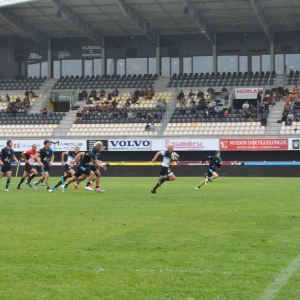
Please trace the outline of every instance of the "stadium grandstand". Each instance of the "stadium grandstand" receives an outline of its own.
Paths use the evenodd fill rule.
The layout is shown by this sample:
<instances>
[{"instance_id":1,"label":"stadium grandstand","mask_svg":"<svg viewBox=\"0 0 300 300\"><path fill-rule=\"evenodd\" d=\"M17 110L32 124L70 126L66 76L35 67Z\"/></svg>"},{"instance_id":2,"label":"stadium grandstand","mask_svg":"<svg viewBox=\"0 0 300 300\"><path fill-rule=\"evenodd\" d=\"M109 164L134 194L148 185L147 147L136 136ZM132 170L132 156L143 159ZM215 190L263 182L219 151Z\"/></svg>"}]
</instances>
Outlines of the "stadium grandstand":
<instances>
[{"instance_id":1,"label":"stadium grandstand","mask_svg":"<svg viewBox=\"0 0 300 300\"><path fill-rule=\"evenodd\" d=\"M0 96L0 135L4 138L53 138L142 137L154 136L159 138L176 137L222 136L235 137L288 137L297 135L300 128L300 108L298 104L300 76L300 2L295 0L285 1L277 0L58 0L1 0L0 5ZM151 130L146 126L153 122L155 126Z\"/></svg>"}]
</instances>

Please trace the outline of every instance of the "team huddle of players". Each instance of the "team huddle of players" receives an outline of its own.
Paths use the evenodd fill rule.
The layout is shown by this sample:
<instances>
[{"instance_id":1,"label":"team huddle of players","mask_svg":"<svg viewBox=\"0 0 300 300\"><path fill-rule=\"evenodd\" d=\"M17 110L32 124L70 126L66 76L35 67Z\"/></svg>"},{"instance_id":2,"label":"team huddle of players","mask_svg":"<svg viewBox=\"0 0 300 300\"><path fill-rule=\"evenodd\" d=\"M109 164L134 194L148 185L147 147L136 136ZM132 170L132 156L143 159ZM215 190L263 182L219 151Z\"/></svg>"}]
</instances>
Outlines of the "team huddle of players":
<instances>
[{"instance_id":1,"label":"team huddle of players","mask_svg":"<svg viewBox=\"0 0 300 300\"><path fill-rule=\"evenodd\" d=\"M50 146L50 140L44 140L44 147L37 151L37 145L33 143L32 149L22 152L22 158L25 162L25 169L22 177L17 187L20 191L23 182L27 179L26 184L32 188L31 180L38 175L40 169L42 175L38 180L33 182L33 187L36 191L39 184L45 182L46 187L48 192L54 192L60 185L64 194L69 185L75 181L74 189L77 189L80 182L87 179L85 190L93 190L92 185L95 180L96 184L95 192L104 192L100 187L100 176L101 178L100 168L106 170L106 166L100 159L100 154L103 144L101 141L97 141L91 150L80 152L80 147L76 146L74 151L63 152L61 156L61 162L64 167L64 174L59 182L51 189L49 183L49 170L53 163L54 157L54 153ZM179 160L179 155L174 150L174 144L167 144L167 151L161 151L157 152L151 162L156 161L159 156L163 155L163 161L160 170L160 177L156 185L151 191L152 194L156 193L157 188L161 186L165 181L174 181L176 178L175 174L171 171L170 166L174 160ZM12 147L12 141L8 139L6 147L1 150L0 155L0 180L5 172L7 174L6 191L10 191L8 189L12 174L12 168L11 164L12 160L18 163L15 153ZM201 163L208 161L209 166L203 180L196 188L197 191L204 185L219 177L215 169L222 167L222 160L220 156L220 151L216 151L215 156L211 156L205 157ZM74 165L78 165L75 172ZM67 162L64 161L67 154Z\"/></svg>"},{"instance_id":2,"label":"team huddle of players","mask_svg":"<svg viewBox=\"0 0 300 300\"><path fill-rule=\"evenodd\" d=\"M90 151L86 151L80 152L80 147L76 145L74 151L63 152L61 156L63 165L65 170L64 174L59 182L51 189L49 182L49 170L53 163L54 157L54 153L50 146L50 140L44 140L44 147L37 151L37 145L33 144L30 150L25 151L21 154L22 158L25 162L25 167L23 175L17 187L20 191L23 182L27 179L26 183L29 187L33 187L36 191L39 184L45 182L46 188L48 192L56 191L58 186L61 186L62 191L64 194L67 188L72 182L76 182L73 188L77 189L80 182L87 178L87 182L85 188L87 190L93 190L92 185L95 180L96 184L95 192L104 192L104 190L100 189L100 176L101 178L100 168L107 169L100 159L100 151L103 145L102 141L97 141L94 146ZM5 172L7 175L7 179L5 191L9 191L8 189L12 174L12 169L11 162L19 163L15 155L14 149L12 147L12 141L8 139L6 148L1 149L0 156L0 180ZM38 180L34 181L32 186L31 182L38 174L41 170L41 176ZM77 170L72 169L77 164ZM65 157L67 154L67 160L65 163Z\"/></svg>"}]
</instances>

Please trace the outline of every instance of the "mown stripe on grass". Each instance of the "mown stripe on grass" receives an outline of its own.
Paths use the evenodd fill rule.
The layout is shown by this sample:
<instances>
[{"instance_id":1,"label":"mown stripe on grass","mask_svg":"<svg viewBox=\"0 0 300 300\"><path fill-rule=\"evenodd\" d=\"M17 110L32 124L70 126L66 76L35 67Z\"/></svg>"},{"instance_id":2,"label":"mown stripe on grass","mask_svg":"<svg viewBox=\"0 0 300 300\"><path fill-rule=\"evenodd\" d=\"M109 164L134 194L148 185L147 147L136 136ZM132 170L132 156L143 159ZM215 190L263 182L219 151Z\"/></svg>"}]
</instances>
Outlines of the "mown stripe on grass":
<instances>
[{"instance_id":1,"label":"mown stripe on grass","mask_svg":"<svg viewBox=\"0 0 300 300\"><path fill-rule=\"evenodd\" d=\"M291 262L289 266L280 273L274 280L271 284L260 297L259 300L270 300L274 299L279 292L283 286L287 284L289 279L300 267L300 254L298 257Z\"/></svg>"}]
</instances>

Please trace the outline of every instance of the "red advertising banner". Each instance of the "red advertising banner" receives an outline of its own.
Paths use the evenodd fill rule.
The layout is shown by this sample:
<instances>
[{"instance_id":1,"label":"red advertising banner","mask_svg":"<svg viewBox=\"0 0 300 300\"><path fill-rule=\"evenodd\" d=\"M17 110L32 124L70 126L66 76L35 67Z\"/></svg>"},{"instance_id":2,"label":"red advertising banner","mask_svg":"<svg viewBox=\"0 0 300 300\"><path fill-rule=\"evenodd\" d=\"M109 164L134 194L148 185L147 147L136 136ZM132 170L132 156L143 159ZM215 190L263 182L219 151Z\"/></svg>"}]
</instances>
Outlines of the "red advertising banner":
<instances>
[{"instance_id":1,"label":"red advertising banner","mask_svg":"<svg viewBox=\"0 0 300 300\"><path fill-rule=\"evenodd\" d=\"M266 151L273 150L271 151L280 150L289 150L289 143L288 139L281 138L275 139L277 138L270 138L248 139L238 138L236 139L220 139L219 145L219 149L224 151L228 150L249 151L255 150L258 151Z\"/></svg>"}]
</instances>

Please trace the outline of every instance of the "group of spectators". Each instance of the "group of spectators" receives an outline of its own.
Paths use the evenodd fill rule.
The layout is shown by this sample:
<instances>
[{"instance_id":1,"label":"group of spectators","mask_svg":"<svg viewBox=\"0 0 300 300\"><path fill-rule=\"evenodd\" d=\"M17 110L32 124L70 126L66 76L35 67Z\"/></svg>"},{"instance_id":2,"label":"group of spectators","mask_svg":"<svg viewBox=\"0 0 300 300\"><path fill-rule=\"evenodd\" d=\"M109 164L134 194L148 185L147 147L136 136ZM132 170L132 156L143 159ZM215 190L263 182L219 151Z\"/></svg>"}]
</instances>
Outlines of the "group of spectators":
<instances>
[{"instance_id":1,"label":"group of spectators","mask_svg":"<svg viewBox=\"0 0 300 300\"><path fill-rule=\"evenodd\" d=\"M7 104L6 112L6 116L10 117L14 117L17 115L23 115L27 113L27 112L30 107L30 100L28 96L25 96L22 101L20 97L19 97L14 101L11 100L9 95L7 94L4 99L6 100L4 100Z\"/></svg>"},{"instance_id":2,"label":"group of spectators","mask_svg":"<svg viewBox=\"0 0 300 300\"><path fill-rule=\"evenodd\" d=\"M257 103L257 107L256 107L252 104L249 105L248 101L245 101L242 106L243 112L243 117L249 122L253 122L255 117L256 119L258 116L258 114L262 115L261 120L261 124L262 126L266 126L267 124L267 118L265 114L266 108L265 104L263 103Z\"/></svg>"}]
</instances>

